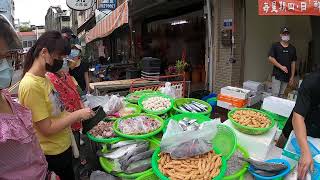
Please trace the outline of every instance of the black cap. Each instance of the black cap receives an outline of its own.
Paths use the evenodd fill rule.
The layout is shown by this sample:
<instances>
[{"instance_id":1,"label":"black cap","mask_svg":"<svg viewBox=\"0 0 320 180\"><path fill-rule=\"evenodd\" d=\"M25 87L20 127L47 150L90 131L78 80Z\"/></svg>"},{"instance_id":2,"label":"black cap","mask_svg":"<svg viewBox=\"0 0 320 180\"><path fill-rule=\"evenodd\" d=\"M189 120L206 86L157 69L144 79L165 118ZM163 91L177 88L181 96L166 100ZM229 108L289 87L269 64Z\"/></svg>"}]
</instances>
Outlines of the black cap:
<instances>
[{"instance_id":1,"label":"black cap","mask_svg":"<svg viewBox=\"0 0 320 180\"><path fill-rule=\"evenodd\" d=\"M280 34L289 33L290 33L289 29L286 27L282 27L280 30Z\"/></svg>"},{"instance_id":2,"label":"black cap","mask_svg":"<svg viewBox=\"0 0 320 180\"><path fill-rule=\"evenodd\" d=\"M62 27L61 33L63 33L67 34L68 38L70 39L72 38L70 37L75 38L77 37L70 28L66 27L64 27L63 29Z\"/></svg>"}]
</instances>

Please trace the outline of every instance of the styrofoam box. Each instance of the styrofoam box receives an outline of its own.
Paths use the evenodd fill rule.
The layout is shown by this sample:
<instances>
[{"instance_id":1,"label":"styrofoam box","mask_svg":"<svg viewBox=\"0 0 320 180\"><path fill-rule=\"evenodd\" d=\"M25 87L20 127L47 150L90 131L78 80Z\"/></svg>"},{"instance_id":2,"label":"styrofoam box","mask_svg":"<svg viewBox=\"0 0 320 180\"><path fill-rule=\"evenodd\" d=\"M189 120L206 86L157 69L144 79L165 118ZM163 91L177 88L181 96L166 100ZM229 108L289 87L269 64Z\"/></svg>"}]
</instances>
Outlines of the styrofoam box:
<instances>
[{"instance_id":1,"label":"styrofoam box","mask_svg":"<svg viewBox=\"0 0 320 180\"><path fill-rule=\"evenodd\" d=\"M257 94L254 96L252 96L248 98L248 106L250 107L258 103L262 100L262 94Z\"/></svg>"},{"instance_id":2,"label":"styrofoam box","mask_svg":"<svg viewBox=\"0 0 320 180\"><path fill-rule=\"evenodd\" d=\"M248 97L249 92L250 94L250 90L239 88L229 86L221 88L221 94L224 95L229 96L240 99L247 99Z\"/></svg>"},{"instance_id":3,"label":"styrofoam box","mask_svg":"<svg viewBox=\"0 0 320 180\"><path fill-rule=\"evenodd\" d=\"M288 100L272 96L264 98L263 104L262 105L262 109L266 110L271 112L288 118L290 115L295 105L295 102L293 101Z\"/></svg>"},{"instance_id":4,"label":"styrofoam box","mask_svg":"<svg viewBox=\"0 0 320 180\"><path fill-rule=\"evenodd\" d=\"M258 160L265 160L268 154L269 150L272 146L273 141L276 133L276 127L274 127L266 133L261 135L251 135L245 134L235 129L230 120L228 120L223 123L224 124L234 129L234 131L238 140L238 144L245 148L249 153L251 158Z\"/></svg>"},{"instance_id":5,"label":"styrofoam box","mask_svg":"<svg viewBox=\"0 0 320 180\"><path fill-rule=\"evenodd\" d=\"M226 102L218 100L217 102L217 106L228 110L231 110L235 108L231 103ZM248 106L246 105L243 107L241 108L245 108Z\"/></svg>"},{"instance_id":6,"label":"styrofoam box","mask_svg":"<svg viewBox=\"0 0 320 180\"><path fill-rule=\"evenodd\" d=\"M262 92L264 89L264 87L262 83L253 81L247 81L243 83L243 88L246 89L256 92Z\"/></svg>"},{"instance_id":7,"label":"styrofoam box","mask_svg":"<svg viewBox=\"0 0 320 180\"><path fill-rule=\"evenodd\" d=\"M296 153L294 148L293 147L291 143L291 140L296 137L294 133L294 131L292 131L284 148L282 155L286 156L294 160L297 160L298 161L300 157L300 155ZM320 139L318 138L314 138L307 136L307 140L313 144L313 145L319 149L320 145Z\"/></svg>"}]
</instances>

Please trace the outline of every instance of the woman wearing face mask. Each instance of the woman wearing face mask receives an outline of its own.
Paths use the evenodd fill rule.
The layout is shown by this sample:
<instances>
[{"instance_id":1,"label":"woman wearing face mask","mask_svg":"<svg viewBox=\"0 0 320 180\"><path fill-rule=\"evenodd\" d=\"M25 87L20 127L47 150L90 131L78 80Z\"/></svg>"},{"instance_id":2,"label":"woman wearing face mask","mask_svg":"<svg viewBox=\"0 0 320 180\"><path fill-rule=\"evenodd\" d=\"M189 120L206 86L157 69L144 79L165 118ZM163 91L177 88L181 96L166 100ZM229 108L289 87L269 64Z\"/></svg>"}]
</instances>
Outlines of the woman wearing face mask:
<instances>
[{"instance_id":1,"label":"woman wearing face mask","mask_svg":"<svg viewBox=\"0 0 320 180\"><path fill-rule=\"evenodd\" d=\"M36 179L43 180L46 178L47 170L47 163L41 149L32 125L32 116L30 111L12 100L9 93L6 89L10 86L13 74L13 70L11 61L7 59L7 54L21 48L20 40L18 38L12 26L4 16L0 15L0 94L0 171L0 179L12 179L16 180L21 179L32 180Z\"/></svg>"},{"instance_id":2,"label":"woman wearing face mask","mask_svg":"<svg viewBox=\"0 0 320 180\"><path fill-rule=\"evenodd\" d=\"M89 67L86 62L82 62L80 57L81 55L81 46L76 44L76 45L73 46L71 52L72 60L73 60L70 65L70 75L71 75L75 78L79 85L83 93L83 94L88 93L88 94L90 93L89 80L89 75L88 70L89 72Z\"/></svg>"},{"instance_id":3,"label":"woman wearing face mask","mask_svg":"<svg viewBox=\"0 0 320 180\"><path fill-rule=\"evenodd\" d=\"M70 113L66 112L64 107L59 98L59 95L45 75L48 71L54 73L60 70L63 65L63 59L70 51L70 47L66 47L66 42L60 33L56 31L48 31L42 35L28 52L25 60L24 69L24 76L19 85L19 101L25 106L32 110L32 118L34 127L42 149L46 157L48 164L48 169L53 171L63 180L70 180L74 179L74 175L72 163L72 154L70 134L71 133L70 126L72 124L79 121L91 118L95 114L88 108L83 109Z\"/></svg>"}]
</instances>

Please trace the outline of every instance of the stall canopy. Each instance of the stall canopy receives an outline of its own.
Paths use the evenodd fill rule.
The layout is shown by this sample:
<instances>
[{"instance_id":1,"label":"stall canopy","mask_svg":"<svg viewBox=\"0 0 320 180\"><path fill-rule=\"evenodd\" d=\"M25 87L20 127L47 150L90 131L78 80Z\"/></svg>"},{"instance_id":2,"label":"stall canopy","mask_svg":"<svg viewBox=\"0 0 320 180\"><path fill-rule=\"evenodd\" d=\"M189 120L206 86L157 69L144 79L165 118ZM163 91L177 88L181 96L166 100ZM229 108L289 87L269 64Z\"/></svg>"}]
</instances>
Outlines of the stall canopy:
<instances>
[{"instance_id":1,"label":"stall canopy","mask_svg":"<svg viewBox=\"0 0 320 180\"><path fill-rule=\"evenodd\" d=\"M276 15L307 15L320 16L320 0L258 0L259 11L259 15L265 16Z\"/></svg>"},{"instance_id":2,"label":"stall canopy","mask_svg":"<svg viewBox=\"0 0 320 180\"><path fill-rule=\"evenodd\" d=\"M86 33L86 43L88 43L96 39L105 37L109 35L116 29L123 25L128 23L128 3L126 0L124 3L119 6L102 20L96 24L96 26Z\"/></svg>"}]
</instances>

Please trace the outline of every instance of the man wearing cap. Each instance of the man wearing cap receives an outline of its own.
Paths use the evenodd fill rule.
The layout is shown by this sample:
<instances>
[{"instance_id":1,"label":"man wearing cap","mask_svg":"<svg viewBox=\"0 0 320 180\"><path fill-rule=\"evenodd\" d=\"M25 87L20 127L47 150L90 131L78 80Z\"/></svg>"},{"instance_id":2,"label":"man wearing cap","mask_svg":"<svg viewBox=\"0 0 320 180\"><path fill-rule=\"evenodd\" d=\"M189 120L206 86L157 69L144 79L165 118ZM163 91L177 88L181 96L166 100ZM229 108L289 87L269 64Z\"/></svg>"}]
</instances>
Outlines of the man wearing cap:
<instances>
[{"instance_id":1,"label":"man wearing cap","mask_svg":"<svg viewBox=\"0 0 320 180\"><path fill-rule=\"evenodd\" d=\"M293 45L289 43L290 39L290 33L288 28L287 27L283 27L282 29L281 27L280 35L281 41L273 44L269 52L269 61L274 67L273 66L272 81L272 92L273 96L282 97L284 96L284 93L288 83L292 86L295 72L295 63L297 59L296 53L296 49Z\"/></svg>"}]
</instances>

